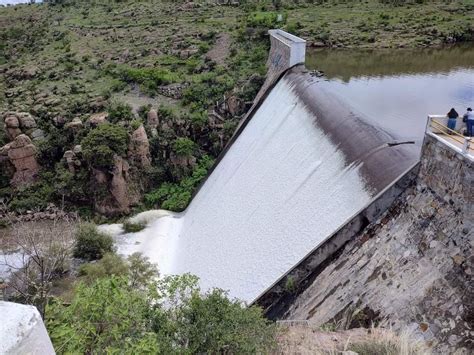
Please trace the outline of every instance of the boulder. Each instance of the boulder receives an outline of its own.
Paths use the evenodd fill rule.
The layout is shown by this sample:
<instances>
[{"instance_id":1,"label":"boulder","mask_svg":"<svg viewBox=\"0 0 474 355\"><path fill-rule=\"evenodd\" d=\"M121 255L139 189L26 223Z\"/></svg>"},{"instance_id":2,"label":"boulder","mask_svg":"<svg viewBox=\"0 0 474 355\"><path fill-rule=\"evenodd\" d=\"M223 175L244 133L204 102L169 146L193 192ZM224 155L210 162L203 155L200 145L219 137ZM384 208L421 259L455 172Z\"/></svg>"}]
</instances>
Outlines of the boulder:
<instances>
[{"instance_id":1,"label":"boulder","mask_svg":"<svg viewBox=\"0 0 474 355\"><path fill-rule=\"evenodd\" d=\"M64 153L63 157L66 162L68 169L72 174L76 174L76 169L81 166L81 162L74 151L73 150L69 150Z\"/></svg>"},{"instance_id":2,"label":"boulder","mask_svg":"<svg viewBox=\"0 0 474 355\"><path fill-rule=\"evenodd\" d=\"M157 111L154 109L150 109L150 110L147 115L147 123L150 128L154 128L155 129L157 128L159 124L159 120Z\"/></svg>"},{"instance_id":3,"label":"boulder","mask_svg":"<svg viewBox=\"0 0 474 355\"><path fill-rule=\"evenodd\" d=\"M130 142L129 147L128 155L129 159L133 162L138 166L145 168L151 166L151 161L148 138L145 129L143 125L142 125L132 133Z\"/></svg>"},{"instance_id":4,"label":"boulder","mask_svg":"<svg viewBox=\"0 0 474 355\"><path fill-rule=\"evenodd\" d=\"M64 117L60 116L57 116L53 118L53 124L57 127L59 128L64 126L66 122L66 119Z\"/></svg>"},{"instance_id":5,"label":"boulder","mask_svg":"<svg viewBox=\"0 0 474 355\"><path fill-rule=\"evenodd\" d=\"M93 127L95 127L102 123L106 122L106 121L108 117L108 113L106 112L102 112L95 114L91 115L87 122Z\"/></svg>"},{"instance_id":6,"label":"boulder","mask_svg":"<svg viewBox=\"0 0 474 355\"><path fill-rule=\"evenodd\" d=\"M17 114L20 124L20 126L22 130L28 130L34 128L36 128L36 122L34 118L31 114L24 112L22 112Z\"/></svg>"},{"instance_id":7,"label":"boulder","mask_svg":"<svg viewBox=\"0 0 474 355\"><path fill-rule=\"evenodd\" d=\"M83 126L81 119L76 117L72 121L64 125L65 128L70 130L74 132L72 133L77 133Z\"/></svg>"},{"instance_id":8,"label":"boulder","mask_svg":"<svg viewBox=\"0 0 474 355\"><path fill-rule=\"evenodd\" d=\"M33 140L34 141L38 141L44 139L45 137L44 131L40 129L36 129L32 131L30 135Z\"/></svg>"},{"instance_id":9,"label":"boulder","mask_svg":"<svg viewBox=\"0 0 474 355\"><path fill-rule=\"evenodd\" d=\"M227 112L232 116L236 116L242 114L245 108L245 103L238 97L234 95L231 96L226 99Z\"/></svg>"},{"instance_id":10,"label":"boulder","mask_svg":"<svg viewBox=\"0 0 474 355\"><path fill-rule=\"evenodd\" d=\"M33 183L36 179L39 170L39 166L36 159L37 150L29 137L24 134L20 134L10 143L3 147L3 150L7 152L9 160L16 170L10 183L15 187L24 186Z\"/></svg>"},{"instance_id":11,"label":"boulder","mask_svg":"<svg viewBox=\"0 0 474 355\"><path fill-rule=\"evenodd\" d=\"M18 118L15 114L11 113L7 113L4 119L4 125L7 136L10 140L12 140L22 133L20 127L20 123Z\"/></svg>"}]
</instances>

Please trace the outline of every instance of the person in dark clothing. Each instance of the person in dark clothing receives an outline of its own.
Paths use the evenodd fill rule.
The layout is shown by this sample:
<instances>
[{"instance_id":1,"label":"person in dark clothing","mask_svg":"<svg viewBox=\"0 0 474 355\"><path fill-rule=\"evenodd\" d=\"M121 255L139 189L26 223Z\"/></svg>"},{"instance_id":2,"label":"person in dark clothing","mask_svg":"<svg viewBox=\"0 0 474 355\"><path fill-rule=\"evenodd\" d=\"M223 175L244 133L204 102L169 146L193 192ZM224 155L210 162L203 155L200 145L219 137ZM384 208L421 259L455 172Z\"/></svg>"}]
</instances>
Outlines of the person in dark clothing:
<instances>
[{"instance_id":1,"label":"person in dark clothing","mask_svg":"<svg viewBox=\"0 0 474 355\"><path fill-rule=\"evenodd\" d=\"M456 126L457 119L459 116L459 115L454 108L451 108L447 115L448 119L448 125L447 125L449 129L454 130Z\"/></svg>"}]
</instances>

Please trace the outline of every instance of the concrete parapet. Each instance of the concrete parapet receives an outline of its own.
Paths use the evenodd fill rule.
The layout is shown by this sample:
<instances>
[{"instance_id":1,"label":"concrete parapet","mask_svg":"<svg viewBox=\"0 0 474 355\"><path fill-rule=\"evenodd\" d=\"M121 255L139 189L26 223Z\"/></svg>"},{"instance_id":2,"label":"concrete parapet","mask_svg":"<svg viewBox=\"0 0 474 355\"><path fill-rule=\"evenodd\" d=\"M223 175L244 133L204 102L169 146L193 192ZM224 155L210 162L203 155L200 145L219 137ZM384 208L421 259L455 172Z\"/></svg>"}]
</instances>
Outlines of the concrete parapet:
<instances>
[{"instance_id":1,"label":"concrete parapet","mask_svg":"<svg viewBox=\"0 0 474 355\"><path fill-rule=\"evenodd\" d=\"M306 41L298 37L279 29L269 30L271 47L267 63L267 76L265 81L259 92L254 100L254 104L250 112L258 106L265 94L278 80L282 75L285 72L292 67L299 64L304 64L305 60L306 45Z\"/></svg>"},{"instance_id":2,"label":"concrete parapet","mask_svg":"<svg viewBox=\"0 0 474 355\"><path fill-rule=\"evenodd\" d=\"M1 317L0 326L0 354L31 354L46 355L55 354L55 352L40 315L37 309L32 306L0 301L0 313Z\"/></svg>"}]
</instances>

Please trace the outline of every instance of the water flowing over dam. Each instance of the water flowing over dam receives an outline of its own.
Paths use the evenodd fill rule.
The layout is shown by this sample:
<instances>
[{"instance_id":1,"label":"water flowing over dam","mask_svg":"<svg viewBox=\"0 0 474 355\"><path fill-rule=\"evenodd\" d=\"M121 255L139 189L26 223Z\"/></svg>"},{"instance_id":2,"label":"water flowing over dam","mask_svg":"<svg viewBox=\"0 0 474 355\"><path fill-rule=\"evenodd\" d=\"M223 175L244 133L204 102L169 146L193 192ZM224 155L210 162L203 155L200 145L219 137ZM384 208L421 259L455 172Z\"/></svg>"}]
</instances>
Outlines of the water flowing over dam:
<instances>
[{"instance_id":1,"label":"water flowing over dam","mask_svg":"<svg viewBox=\"0 0 474 355\"><path fill-rule=\"evenodd\" d=\"M185 212L178 214L166 214L142 232L127 237L127 252L139 251L158 264L161 274L180 274L188 272L199 276L202 289L218 287L229 291L230 295L252 303L282 276L366 207L390 185L406 172L418 159L417 149L411 144L403 144L403 138L369 124L362 115L355 115L349 107L318 85L319 79L311 75L302 65L284 64L285 47L292 38L282 38L279 45L274 43L278 36L273 36L269 62L279 66L262 90L257 103L245 119L240 128Z\"/></svg>"}]
</instances>

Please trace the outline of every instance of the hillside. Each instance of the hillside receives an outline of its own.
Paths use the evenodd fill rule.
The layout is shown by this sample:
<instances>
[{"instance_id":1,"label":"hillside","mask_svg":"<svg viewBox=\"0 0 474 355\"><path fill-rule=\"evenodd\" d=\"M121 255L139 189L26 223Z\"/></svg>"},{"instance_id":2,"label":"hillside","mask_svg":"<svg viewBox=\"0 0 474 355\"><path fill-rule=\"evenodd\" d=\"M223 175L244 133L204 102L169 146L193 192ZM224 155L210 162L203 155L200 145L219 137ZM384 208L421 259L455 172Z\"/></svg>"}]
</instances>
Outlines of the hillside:
<instances>
[{"instance_id":1,"label":"hillside","mask_svg":"<svg viewBox=\"0 0 474 355\"><path fill-rule=\"evenodd\" d=\"M5 125L0 125L0 198L4 205L2 213L41 210L51 203L90 217L97 213L111 217L123 215L138 209L157 207L178 211L185 209L195 189L227 142L264 80L269 28L281 27L306 39L311 46L371 48L429 46L472 40L472 0L444 3L388 3L376 1L340 3L328 2L315 3L271 2L243 2L238 6L220 6L213 2L126 1L105 3L98 2L62 1L0 8L0 23L2 43L0 50L0 112Z\"/></svg>"}]
</instances>

